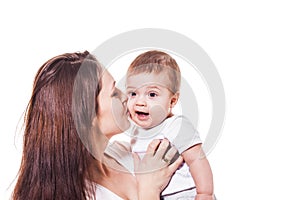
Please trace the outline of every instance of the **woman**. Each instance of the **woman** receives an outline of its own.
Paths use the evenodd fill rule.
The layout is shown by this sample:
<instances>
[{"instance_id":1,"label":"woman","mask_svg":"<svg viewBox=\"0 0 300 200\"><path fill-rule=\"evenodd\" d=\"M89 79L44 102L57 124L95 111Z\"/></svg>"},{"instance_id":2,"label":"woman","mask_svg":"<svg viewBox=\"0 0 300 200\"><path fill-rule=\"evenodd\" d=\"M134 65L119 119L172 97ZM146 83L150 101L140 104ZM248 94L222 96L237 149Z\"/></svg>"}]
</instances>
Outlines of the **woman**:
<instances>
[{"instance_id":1,"label":"woman","mask_svg":"<svg viewBox=\"0 0 300 200\"><path fill-rule=\"evenodd\" d=\"M163 160L170 160L174 154L174 150L168 151L164 157L162 152L167 149L168 142L153 141L148 148L148 155L141 161L136 163L135 169L139 172L153 171L149 173L138 173L135 177L109 166L119 166L117 161L108 156L104 156L104 151L110 137L127 129L129 125L126 107L126 97L115 87L115 83L111 75L101 67L98 61L87 51L83 53L72 53L56 56L45 63L39 70L34 80L33 91L26 113L25 120L23 155L18 178L12 197L15 200L35 199L39 200L48 199L62 200L71 199L122 199L159 199L159 193L167 184L172 174L182 162L181 158L169 166ZM149 168L148 163L156 163L155 168Z\"/></svg>"}]
</instances>

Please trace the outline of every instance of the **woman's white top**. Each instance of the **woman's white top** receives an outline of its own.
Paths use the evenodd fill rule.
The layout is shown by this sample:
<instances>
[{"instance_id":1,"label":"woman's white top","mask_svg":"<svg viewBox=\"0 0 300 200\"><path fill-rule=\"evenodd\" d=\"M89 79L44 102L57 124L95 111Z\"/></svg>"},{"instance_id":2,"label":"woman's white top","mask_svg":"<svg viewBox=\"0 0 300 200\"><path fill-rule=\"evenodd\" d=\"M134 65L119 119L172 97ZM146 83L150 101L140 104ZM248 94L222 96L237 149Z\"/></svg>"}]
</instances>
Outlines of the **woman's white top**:
<instances>
[{"instance_id":1,"label":"woman's white top","mask_svg":"<svg viewBox=\"0 0 300 200\"><path fill-rule=\"evenodd\" d=\"M123 200L123 199L108 189L98 184L96 184L96 200Z\"/></svg>"}]
</instances>

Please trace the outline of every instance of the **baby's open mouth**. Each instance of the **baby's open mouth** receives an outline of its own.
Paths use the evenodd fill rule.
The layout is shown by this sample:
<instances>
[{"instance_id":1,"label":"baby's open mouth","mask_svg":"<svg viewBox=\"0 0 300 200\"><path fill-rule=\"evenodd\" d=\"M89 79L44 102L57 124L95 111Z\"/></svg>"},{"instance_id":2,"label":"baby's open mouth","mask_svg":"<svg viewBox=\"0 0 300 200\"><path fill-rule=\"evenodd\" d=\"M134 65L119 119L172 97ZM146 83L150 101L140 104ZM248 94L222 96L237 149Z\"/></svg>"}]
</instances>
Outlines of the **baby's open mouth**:
<instances>
[{"instance_id":1,"label":"baby's open mouth","mask_svg":"<svg viewBox=\"0 0 300 200\"><path fill-rule=\"evenodd\" d=\"M143 112L139 111L134 112L137 113L135 114L142 116L140 115L144 116L148 116L150 114L148 113Z\"/></svg>"}]
</instances>

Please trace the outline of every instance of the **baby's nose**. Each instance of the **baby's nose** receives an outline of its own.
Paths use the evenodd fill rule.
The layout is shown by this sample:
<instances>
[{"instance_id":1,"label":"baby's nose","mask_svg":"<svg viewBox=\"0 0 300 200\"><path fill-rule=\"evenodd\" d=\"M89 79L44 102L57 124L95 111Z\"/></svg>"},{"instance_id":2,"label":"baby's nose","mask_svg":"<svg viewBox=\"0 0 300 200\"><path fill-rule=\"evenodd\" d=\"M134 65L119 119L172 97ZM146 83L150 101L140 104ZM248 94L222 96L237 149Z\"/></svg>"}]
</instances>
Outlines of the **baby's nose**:
<instances>
[{"instance_id":1,"label":"baby's nose","mask_svg":"<svg viewBox=\"0 0 300 200\"><path fill-rule=\"evenodd\" d=\"M142 95L141 95L137 98L136 103L136 105L139 106L146 106L147 104L145 97Z\"/></svg>"}]
</instances>

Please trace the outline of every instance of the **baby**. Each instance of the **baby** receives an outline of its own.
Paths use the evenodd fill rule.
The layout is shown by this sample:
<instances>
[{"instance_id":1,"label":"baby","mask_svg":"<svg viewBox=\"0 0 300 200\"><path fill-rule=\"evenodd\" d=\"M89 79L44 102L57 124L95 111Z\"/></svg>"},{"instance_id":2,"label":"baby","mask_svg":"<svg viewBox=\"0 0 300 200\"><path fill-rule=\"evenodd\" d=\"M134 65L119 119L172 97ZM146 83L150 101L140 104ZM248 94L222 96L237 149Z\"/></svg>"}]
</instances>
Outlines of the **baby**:
<instances>
[{"instance_id":1,"label":"baby","mask_svg":"<svg viewBox=\"0 0 300 200\"><path fill-rule=\"evenodd\" d=\"M127 132L131 139L131 143L132 151L138 153L141 157L145 153L148 145L153 139L160 139L167 138L178 150L186 163L174 175L167 188L162 192L162 199L188 199L192 197L205 200L213 199L213 183L212 172L208 161L201 147L202 143L199 134L188 119L183 116L179 116L172 114L172 109L177 103L179 95L181 76L180 70L175 60L169 54L159 51L152 50L141 54L132 62L128 69L126 77L126 92L128 96L128 100L127 105L133 125ZM164 162L170 162L166 158Z\"/></svg>"}]
</instances>

